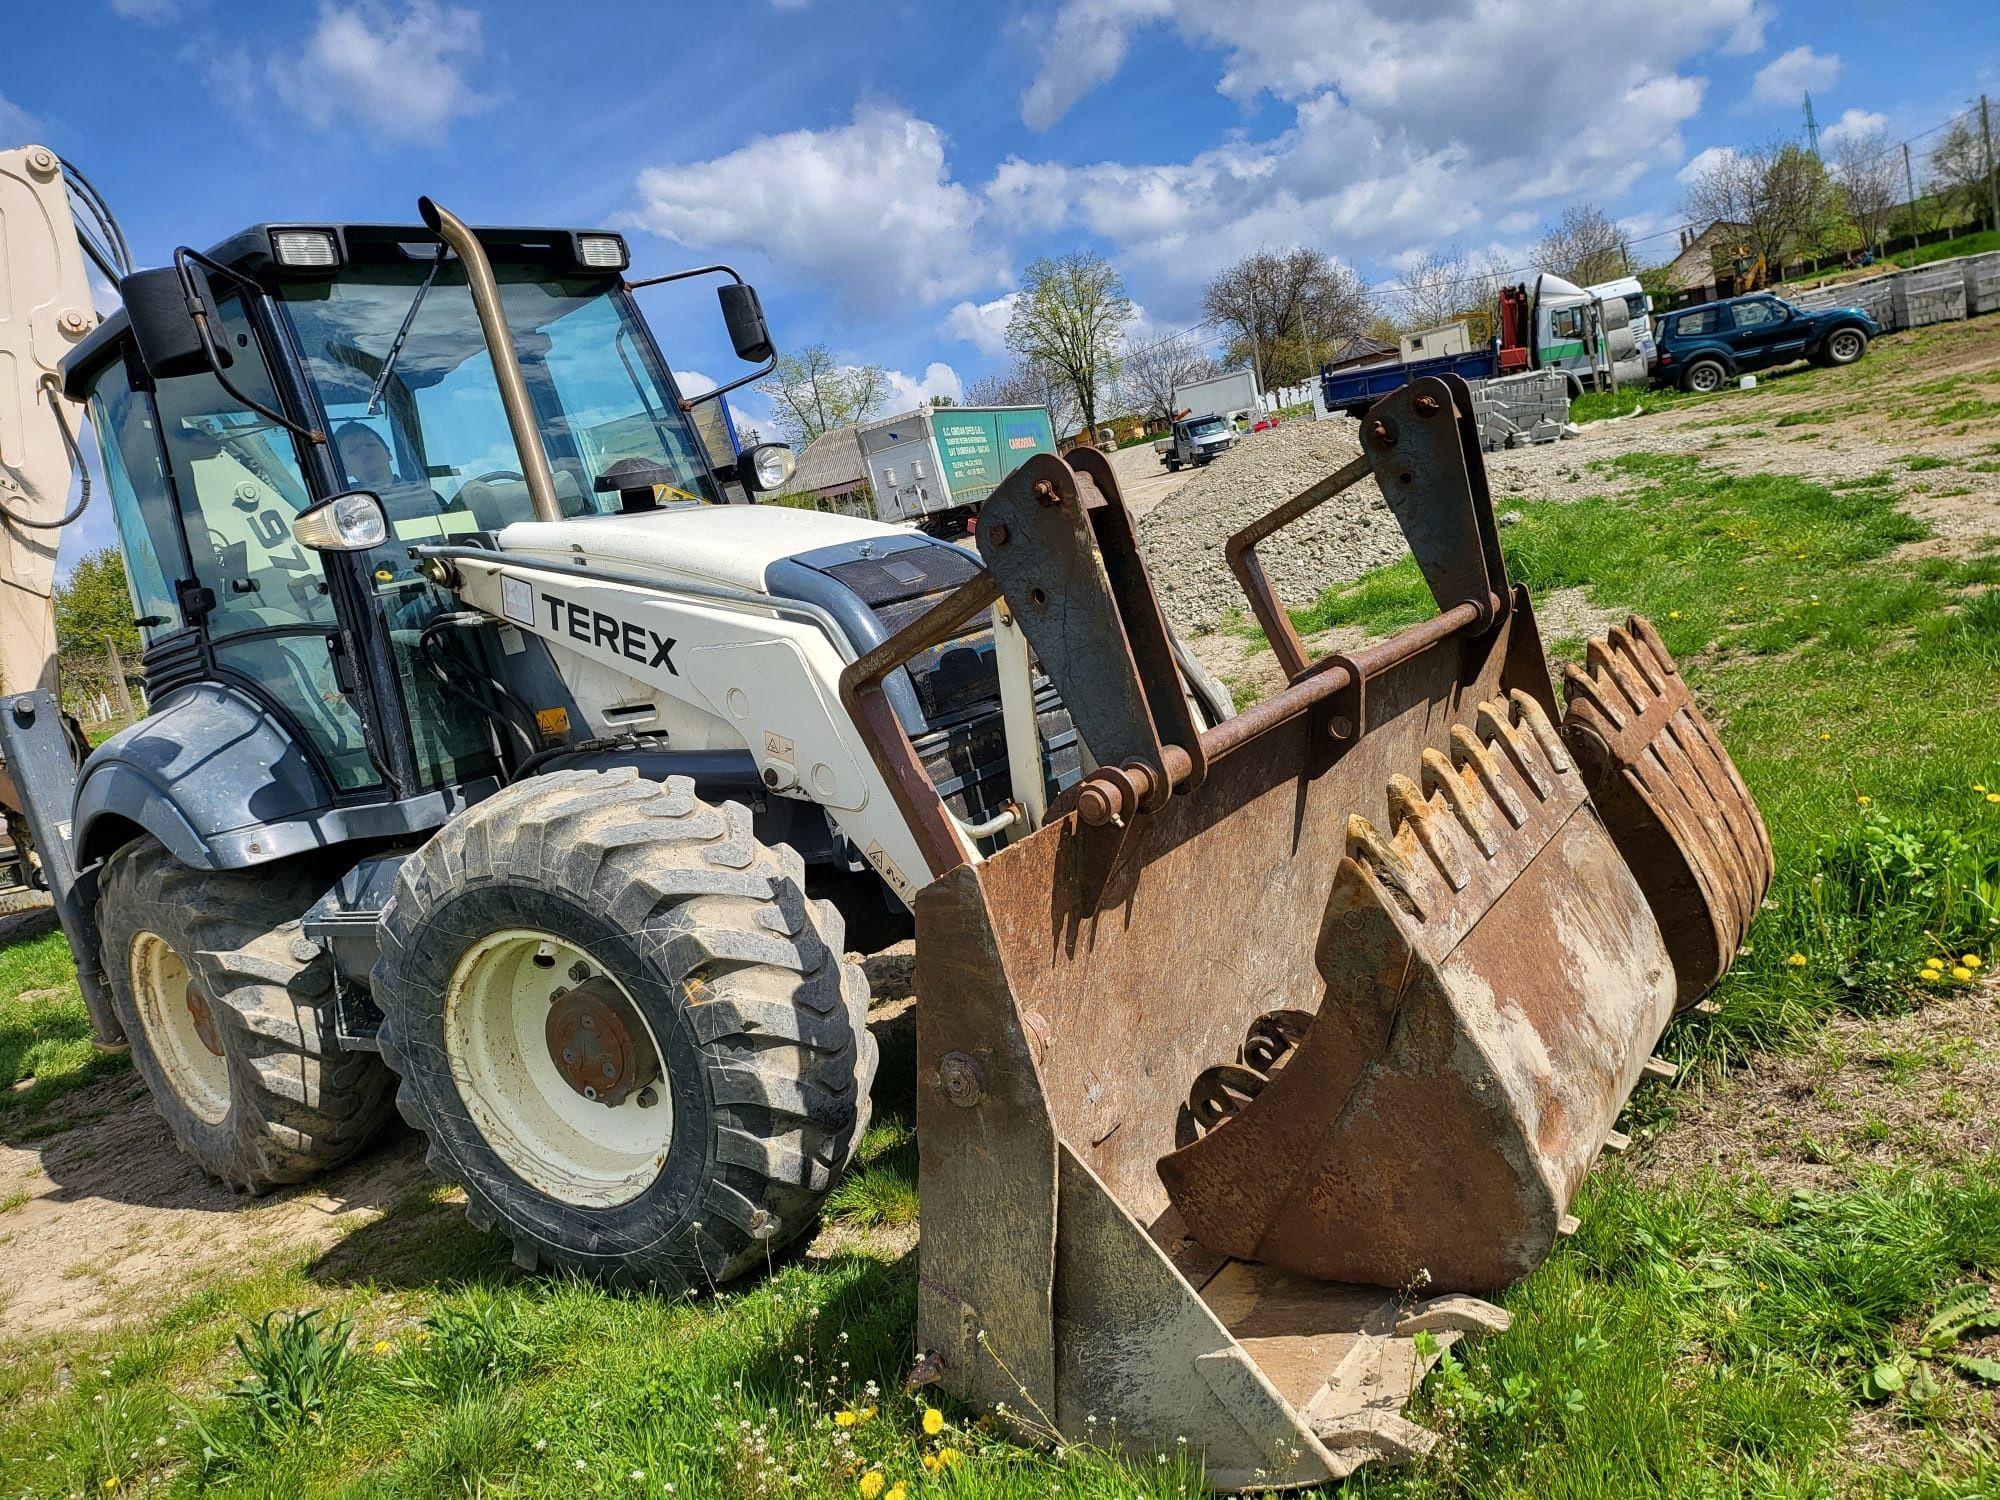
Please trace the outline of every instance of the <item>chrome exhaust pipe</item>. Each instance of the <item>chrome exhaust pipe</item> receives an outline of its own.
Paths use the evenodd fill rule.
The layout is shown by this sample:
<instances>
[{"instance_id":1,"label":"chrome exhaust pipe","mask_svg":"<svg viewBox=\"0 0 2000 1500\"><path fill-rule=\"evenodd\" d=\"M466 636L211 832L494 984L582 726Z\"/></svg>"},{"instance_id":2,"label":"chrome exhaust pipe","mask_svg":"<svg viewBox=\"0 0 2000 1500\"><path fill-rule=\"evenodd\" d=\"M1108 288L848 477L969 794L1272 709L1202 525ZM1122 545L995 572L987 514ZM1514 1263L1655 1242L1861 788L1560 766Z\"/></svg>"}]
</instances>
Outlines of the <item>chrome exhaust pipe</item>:
<instances>
[{"instance_id":1,"label":"chrome exhaust pipe","mask_svg":"<svg viewBox=\"0 0 2000 1500\"><path fill-rule=\"evenodd\" d=\"M466 269L468 283L494 370L500 396L521 461L521 470L537 520L553 522L563 519L555 493L552 470L537 426L489 258L470 228L459 218L427 196L418 198L418 209L424 223L456 253Z\"/></svg>"}]
</instances>

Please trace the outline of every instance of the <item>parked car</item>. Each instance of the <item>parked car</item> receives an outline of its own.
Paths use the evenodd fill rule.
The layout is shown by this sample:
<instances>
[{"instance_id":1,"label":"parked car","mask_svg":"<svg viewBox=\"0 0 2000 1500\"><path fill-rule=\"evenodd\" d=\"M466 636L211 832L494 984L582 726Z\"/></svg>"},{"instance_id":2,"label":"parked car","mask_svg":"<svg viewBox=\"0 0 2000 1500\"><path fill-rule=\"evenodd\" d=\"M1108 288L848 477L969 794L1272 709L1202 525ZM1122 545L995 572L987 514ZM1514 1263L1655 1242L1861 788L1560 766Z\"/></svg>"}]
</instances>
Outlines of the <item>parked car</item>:
<instances>
[{"instance_id":1,"label":"parked car","mask_svg":"<svg viewBox=\"0 0 2000 1500\"><path fill-rule=\"evenodd\" d=\"M1203 465L1236 443L1237 434L1221 417L1212 415L1175 420L1168 437L1153 445L1159 460L1171 471L1177 471L1184 465Z\"/></svg>"},{"instance_id":2,"label":"parked car","mask_svg":"<svg viewBox=\"0 0 2000 1500\"><path fill-rule=\"evenodd\" d=\"M1655 380L1696 392L1715 391L1739 374L1805 359L1821 365L1848 365L1863 357L1869 341L1883 330L1866 312L1853 306L1803 310L1773 295L1758 293L1669 312L1660 323Z\"/></svg>"}]
</instances>

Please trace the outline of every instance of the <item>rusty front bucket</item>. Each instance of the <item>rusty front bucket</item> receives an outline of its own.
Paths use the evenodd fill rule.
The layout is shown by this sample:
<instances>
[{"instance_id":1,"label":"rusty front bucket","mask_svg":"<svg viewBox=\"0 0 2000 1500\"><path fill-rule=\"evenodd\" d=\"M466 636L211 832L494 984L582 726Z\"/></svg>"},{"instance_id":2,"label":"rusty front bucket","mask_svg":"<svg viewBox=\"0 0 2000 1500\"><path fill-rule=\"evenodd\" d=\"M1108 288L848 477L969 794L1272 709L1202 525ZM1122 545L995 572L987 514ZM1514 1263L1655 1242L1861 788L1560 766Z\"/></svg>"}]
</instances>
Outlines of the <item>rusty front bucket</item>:
<instances>
[{"instance_id":1,"label":"rusty front bucket","mask_svg":"<svg viewBox=\"0 0 2000 1500\"><path fill-rule=\"evenodd\" d=\"M1099 768L1045 826L987 859L942 870L917 897L922 1225L919 1338L950 1391L1055 1441L1111 1443L1139 1455L1195 1448L1217 1488L1312 1484L1424 1450L1431 1438L1401 1415L1436 1346L1506 1319L1474 1296L1525 1275L1546 1256L1676 1002L1725 968L1770 868L1753 807L1650 631L1638 624L1596 646L1563 726L1527 594L1505 578L1461 386L1422 380L1371 412L1369 454L1237 538L1231 558L1293 680L1280 695L1197 733L1156 671L1165 639L1107 472L1083 459L1073 480L1051 462L995 492L979 531L991 578L1075 715ZM1371 472L1403 525L1441 613L1366 650L1310 662L1255 564L1256 539ZM1612 827L1592 799L1605 787L1630 799ZM1644 873L1637 845L1674 845Z\"/></svg>"}]
</instances>

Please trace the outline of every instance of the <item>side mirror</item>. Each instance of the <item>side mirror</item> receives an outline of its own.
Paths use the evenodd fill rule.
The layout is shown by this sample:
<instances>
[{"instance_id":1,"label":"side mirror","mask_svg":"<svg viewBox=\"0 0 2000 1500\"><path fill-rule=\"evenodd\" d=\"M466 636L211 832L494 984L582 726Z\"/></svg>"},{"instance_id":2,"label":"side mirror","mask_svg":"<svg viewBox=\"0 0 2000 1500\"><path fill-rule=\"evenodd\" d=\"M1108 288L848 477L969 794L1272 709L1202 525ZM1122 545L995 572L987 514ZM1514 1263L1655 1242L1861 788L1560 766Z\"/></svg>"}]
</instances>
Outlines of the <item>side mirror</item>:
<instances>
[{"instance_id":1,"label":"side mirror","mask_svg":"<svg viewBox=\"0 0 2000 1500\"><path fill-rule=\"evenodd\" d=\"M143 366L155 380L209 372L210 362L190 311L179 271L172 266L136 272L120 279L118 289Z\"/></svg>"},{"instance_id":2,"label":"side mirror","mask_svg":"<svg viewBox=\"0 0 2000 1500\"><path fill-rule=\"evenodd\" d=\"M774 350L767 324L755 288L746 283L730 282L718 287L718 296L724 320L737 356L746 362L762 364L772 358Z\"/></svg>"},{"instance_id":3,"label":"side mirror","mask_svg":"<svg viewBox=\"0 0 2000 1500\"><path fill-rule=\"evenodd\" d=\"M370 550L388 541L388 525L380 500L370 491L356 490L337 495L297 513L290 526L294 539L303 546L318 551L354 552Z\"/></svg>"},{"instance_id":4,"label":"side mirror","mask_svg":"<svg viewBox=\"0 0 2000 1500\"><path fill-rule=\"evenodd\" d=\"M781 488L792 476L796 468L796 459L787 445L779 443L757 444L741 454L736 466L737 473L747 489L757 493L768 493Z\"/></svg>"}]
</instances>

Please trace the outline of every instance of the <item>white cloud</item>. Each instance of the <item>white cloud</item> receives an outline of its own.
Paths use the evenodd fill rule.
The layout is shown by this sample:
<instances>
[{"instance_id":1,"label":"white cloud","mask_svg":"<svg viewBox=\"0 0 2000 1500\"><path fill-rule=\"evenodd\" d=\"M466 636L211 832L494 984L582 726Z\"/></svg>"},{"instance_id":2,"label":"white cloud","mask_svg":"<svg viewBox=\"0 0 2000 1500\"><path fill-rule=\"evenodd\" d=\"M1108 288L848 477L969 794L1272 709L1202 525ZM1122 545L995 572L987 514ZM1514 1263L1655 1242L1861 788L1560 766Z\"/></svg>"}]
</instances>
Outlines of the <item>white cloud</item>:
<instances>
[{"instance_id":1,"label":"white cloud","mask_svg":"<svg viewBox=\"0 0 2000 1500\"><path fill-rule=\"evenodd\" d=\"M1822 142L1829 146L1851 141L1864 140L1885 130L1888 122L1886 114L1849 107L1835 123L1822 129L1820 133Z\"/></svg>"},{"instance_id":2,"label":"white cloud","mask_svg":"<svg viewBox=\"0 0 2000 1500\"><path fill-rule=\"evenodd\" d=\"M995 357L1004 352L1006 332L1019 292L1010 292L1000 297L984 302L960 301L950 309L940 327L941 332L974 345L984 356Z\"/></svg>"},{"instance_id":3,"label":"white cloud","mask_svg":"<svg viewBox=\"0 0 2000 1500\"><path fill-rule=\"evenodd\" d=\"M973 232L981 211L977 197L949 175L944 134L936 126L899 109L863 106L846 125L755 138L734 151L704 162L651 168L639 174L636 219L643 227L685 246L765 255L785 275L826 285L850 313L878 313L912 300L927 304L992 285L1003 277L1006 266L997 248L982 244Z\"/></svg>"},{"instance_id":4,"label":"white cloud","mask_svg":"<svg viewBox=\"0 0 2000 1500\"><path fill-rule=\"evenodd\" d=\"M179 0L111 0L111 10L121 18L153 23L165 22L176 18L180 11Z\"/></svg>"},{"instance_id":5,"label":"white cloud","mask_svg":"<svg viewBox=\"0 0 2000 1500\"><path fill-rule=\"evenodd\" d=\"M43 128L40 120L24 108L12 102L4 94L0 94L0 150L32 142Z\"/></svg>"},{"instance_id":6,"label":"white cloud","mask_svg":"<svg viewBox=\"0 0 2000 1500\"><path fill-rule=\"evenodd\" d=\"M964 393L962 381L954 369L944 362L932 361L925 369L921 377L912 377L898 370L889 370L884 373L889 392L882 407L883 414L893 414L913 409L936 396L947 396L955 401L962 400Z\"/></svg>"},{"instance_id":7,"label":"white cloud","mask_svg":"<svg viewBox=\"0 0 2000 1500\"><path fill-rule=\"evenodd\" d=\"M1837 54L1820 54L1804 44L1782 54L1756 73L1751 90L1752 98L1765 104L1796 105L1806 91L1827 89L1836 81L1841 70L1841 61Z\"/></svg>"},{"instance_id":8,"label":"white cloud","mask_svg":"<svg viewBox=\"0 0 2000 1500\"><path fill-rule=\"evenodd\" d=\"M676 369L671 373L683 397L692 397L714 389L720 383L700 371Z\"/></svg>"},{"instance_id":9,"label":"white cloud","mask_svg":"<svg viewBox=\"0 0 2000 1500\"><path fill-rule=\"evenodd\" d=\"M1707 147L1688 160L1676 174L1676 181L1689 186L1708 173L1714 168L1734 161L1739 154L1735 148L1727 146Z\"/></svg>"},{"instance_id":10,"label":"white cloud","mask_svg":"<svg viewBox=\"0 0 2000 1500\"><path fill-rule=\"evenodd\" d=\"M352 6L322 5L316 27L297 61L274 61L271 72L280 92L315 125L328 127L359 122L384 139L436 141L450 120L486 109L494 100L474 90L462 70L483 52L480 16L470 9L440 5L436 0L411 0L399 16L378 0L360 0Z\"/></svg>"},{"instance_id":11,"label":"white cloud","mask_svg":"<svg viewBox=\"0 0 2000 1500\"><path fill-rule=\"evenodd\" d=\"M1080 97L1117 74L1127 54L1130 31L1139 25L1169 18L1173 12L1172 0L1069 0L1058 14L1044 43L1041 69L1022 96L1020 117L1032 130L1043 131L1055 124Z\"/></svg>"}]
</instances>

